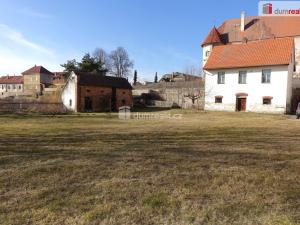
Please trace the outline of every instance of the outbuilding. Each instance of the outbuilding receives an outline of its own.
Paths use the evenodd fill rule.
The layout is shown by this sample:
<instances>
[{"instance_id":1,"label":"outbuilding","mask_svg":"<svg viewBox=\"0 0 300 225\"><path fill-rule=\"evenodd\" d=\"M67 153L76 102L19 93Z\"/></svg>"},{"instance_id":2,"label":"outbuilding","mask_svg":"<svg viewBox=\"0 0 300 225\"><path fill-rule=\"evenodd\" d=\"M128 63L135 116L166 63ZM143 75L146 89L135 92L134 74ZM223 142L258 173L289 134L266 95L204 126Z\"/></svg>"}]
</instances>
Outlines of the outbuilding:
<instances>
[{"instance_id":1,"label":"outbuilding","mask_svg":"<svg viewBox=\"0 0 300 225\"><path fill-rule=\"evenodd\" d=\"M132 97L132 87L126 78L122 78L114 77L105 75L105 72L96 74L88 73L84 73L72 72L67 80L65 85L62 90L62 101L65 107L71 111L78 112L100 112L117 111L120 107L124 106L128 106L132 107L133 102Z\"/></svg>"}]
</instances>

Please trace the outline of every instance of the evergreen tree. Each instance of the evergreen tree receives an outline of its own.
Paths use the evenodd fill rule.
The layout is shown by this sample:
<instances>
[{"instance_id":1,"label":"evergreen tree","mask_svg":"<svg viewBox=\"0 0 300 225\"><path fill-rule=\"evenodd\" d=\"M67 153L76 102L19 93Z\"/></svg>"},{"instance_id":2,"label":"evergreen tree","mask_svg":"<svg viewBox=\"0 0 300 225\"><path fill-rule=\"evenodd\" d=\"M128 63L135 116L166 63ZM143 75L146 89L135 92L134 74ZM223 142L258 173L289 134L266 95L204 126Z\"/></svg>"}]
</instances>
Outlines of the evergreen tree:
<instances>
[{"instance_id":1,"label":"evergreen tree","mask_svg":"<svg viewBox=\"0 0 300 225\"><path fill-rule=\"evenodd\" d=\"M134 73L133 84L136 85L137 81L137 70L135 70Z\"/></svg>"},{"instance_id":2,"label":"evergreen tree","mask_svg":"<svg viewBox=\"0 0 300 225\"><path fill-rule=\"evenodd\" d=\"M154 80L155 83L158 83L158 77L157 72L156 72Z\"/></svg>"},{"instance_id":3,"label":"evergreen tree","mask_svg":"<svg viewBox=\"0 0 300 225\"><path fill-rule=\"evenodd\" d=\"M63 67L64 67L64 71L68 76L73 70L76 74L76 72L80 72L95 73L95 74L99 73L104 70L106 70L104 66L103 62L94 57L91 57L89 53L88 53L84 55L81 61L82 62L77 62L74 58L73 60L69 60L64 64L60 65Z\"/></svg>"}]
</instances>

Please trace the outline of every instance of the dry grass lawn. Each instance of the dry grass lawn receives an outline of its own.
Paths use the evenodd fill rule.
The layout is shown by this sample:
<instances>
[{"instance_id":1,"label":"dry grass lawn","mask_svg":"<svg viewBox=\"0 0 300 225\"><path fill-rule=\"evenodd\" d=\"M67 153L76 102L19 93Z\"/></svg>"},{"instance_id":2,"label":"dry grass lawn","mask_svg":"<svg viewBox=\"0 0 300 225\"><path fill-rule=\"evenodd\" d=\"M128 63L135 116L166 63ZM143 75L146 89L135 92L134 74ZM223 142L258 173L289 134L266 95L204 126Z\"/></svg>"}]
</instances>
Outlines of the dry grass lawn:
<instances>
[{"instance_id":1,"label":"dry grass lawn","mask_svg":"<svg viewBox=\"0 0 300 225\"><path fill-rule=\"evenodd\" d=\"M183 120L134 120L124 121L117 119L116 115L102 114L55 116L0 116L0 224L38 224L73 224L215 224L246 225L250 224L279 225L291 225L300 224L300 121L290 120L285 116L242 113L226 113L172 110L161 113L183 113Z\"/></svg>"}]
</instances>

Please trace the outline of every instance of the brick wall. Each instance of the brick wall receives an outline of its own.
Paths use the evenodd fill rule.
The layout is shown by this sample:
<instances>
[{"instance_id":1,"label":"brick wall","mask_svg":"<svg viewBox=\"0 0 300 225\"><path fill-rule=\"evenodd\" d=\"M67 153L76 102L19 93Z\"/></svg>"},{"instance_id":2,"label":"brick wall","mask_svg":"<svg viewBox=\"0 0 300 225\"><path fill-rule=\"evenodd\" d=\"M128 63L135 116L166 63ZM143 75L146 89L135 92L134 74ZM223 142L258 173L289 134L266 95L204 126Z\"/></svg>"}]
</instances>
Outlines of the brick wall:
<instances>
[{"instance_id":1,"label":"brick wall","mask_svg":"<svg viewBox=\"0 0 300 225\"><path fill-rule=\"evenodd\" d=\"M112 88L106 87L84 86L79 86L77 96L78 94L78 110L79 112L83 112L86 110L85 105L87 100L85 99L88 98L91 100L91 104L92 108L90 111L99 112L111 111L112 105L111 107ZM116 106L117 110L120 106L127 105L132 106L132 91L127 89L116 89ZM125 105L124 103L125 100Z\"/></svg>"},{"instance_id":2,"label":"brick wall","mask_svg":"<svg viewBox=\"0 0 300 225\"><path fill-rule=\"evenodd\" d=\"M132 90L128 89L117 89L116 92L116 107L117 109L122 106L128 106L132 107L133 105Z\"/></svg>"},{"instance_id":3,"label":"brick wall","mask_svg":"<svg viewBox=\"0 0 300 225\"><path fill-rule=\"evenodd\" d=\"M103 87L83 86L79 86L78 89L78 111L83 112L85 111L85 105L86 97L90 98L92 103L92 111L98 112L105 111L110 111L111 104L110 104L112 92L112 89L107 87Z\"/></svg>"}]
</instances>

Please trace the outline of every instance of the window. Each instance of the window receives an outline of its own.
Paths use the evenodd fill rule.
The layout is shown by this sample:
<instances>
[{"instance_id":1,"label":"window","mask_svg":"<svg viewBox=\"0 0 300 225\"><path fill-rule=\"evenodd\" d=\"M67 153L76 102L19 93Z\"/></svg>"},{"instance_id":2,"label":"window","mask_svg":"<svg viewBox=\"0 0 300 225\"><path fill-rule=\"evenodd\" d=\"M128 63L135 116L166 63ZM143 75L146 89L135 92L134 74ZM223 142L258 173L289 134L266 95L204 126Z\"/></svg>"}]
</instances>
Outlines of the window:
<instances>
[{"instance_id":1,"label":"window","mask_svg":"<svg viewBox=\"0 0 300 225\"><path fill-rule=\"evenodd\" d=\"M223 96L215 96L215 103L222 103Z\"/></svg>"},{"instance_id":2,"label":"window","mask_svg":"<svg viewBox=\"0 0 300 225\"><path fill-rule=\"evenodd\" d=\"M209 57L211 52L210 51L206 51L205 56L208 57Z\"/></svg>"},{"instance_id":3,"label":"window","mask_svg":"<svg viewBox=\"0 0 300 225\"><path fill-rule=\"evenodd\" d=\"M13 85L13 89L16 89L16 85Z\"/></svg>"},{"instance_id":4,"label":"window","mask_svg":"<svg viewBox=\"0 0 300 225\"><path fill-rule=\"evenodd\" d=\"M70 99L69 101L69 105L71 108L72 104L72 99Z\"/></svg>"},{"instance_id":5,"label":"window","mask_svg":"<svg viewBox=\"0 0 300 225\"><path fill-rule=\"evenodd\" d=\"M7 85L7 89L10 89L10 85Z\"/></svg>"},{"instance_id":6,"label":"window","mask_svg":"<svg viewBox=\"0 0 300 225\"><path fill-rule=\"evenodd\" d=\"M272 97L268 97L270 96L266 97L263 97L263 105L271 105L272 103Z\"/></svg>"},{"instance_id":7,"label":"window","mask_svg":"<svg viewBox=\"0 0 300 225\"><path fill-rule=\"evenodd\" d=\"M125 90L124 92L123 90L123 94L126 94Z\"/></svg>"},{"instance_id":8,"label":"window","mask_svg":"<svg viewBox=\"0 0 300 225\"><path fill-rule=\"evenodd\" d=\"M20 84L19 87L20 91L22 87Z\"/></svg>"},{"instance_id":9,"label":"window","mask_svg":"<svg viewBox=\"0 0 300 225\"><path fill-rule=\"evenodd\" d=\"M238 83L241 84L246 84L247 76L247 71L239 71L239 78Z\"/></svg>"},{"instance_id":10,"label":"window","mask_svg":"<svg viewBox=\"0 0 300 225\"><path fill-rule=\"evenodd\" d=\"M225 72L218 72L218 84L225 84Z\"/></svg>"},{"instance_id":11,"label":"window","mask_svg":"<svg viewBox=\"0 0 300 225\"><path fill-rule=\"evenodd\" d=\"M262 70L262 83L271 83L271 70Z\"/></svg>"}]
</instances>

